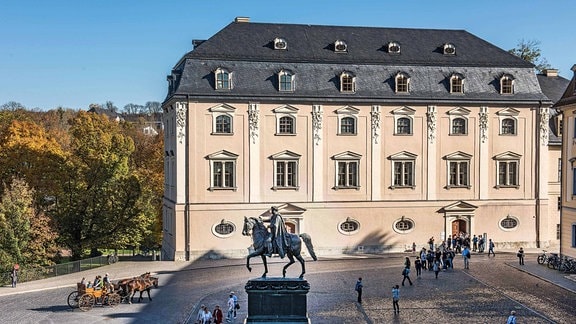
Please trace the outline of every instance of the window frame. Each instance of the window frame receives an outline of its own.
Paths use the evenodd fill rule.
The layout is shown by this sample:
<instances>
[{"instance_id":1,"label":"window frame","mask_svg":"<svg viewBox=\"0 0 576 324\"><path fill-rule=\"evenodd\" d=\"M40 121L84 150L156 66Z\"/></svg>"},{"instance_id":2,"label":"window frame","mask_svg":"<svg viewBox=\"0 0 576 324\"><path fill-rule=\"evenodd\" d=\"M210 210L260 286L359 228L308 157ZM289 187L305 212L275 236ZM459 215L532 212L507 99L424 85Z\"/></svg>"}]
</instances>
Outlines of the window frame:
<instances>
[{"instance_id":1,"label":"window frame","mask_svg":"<svg viewBox=\"0 0 576 324\"><path fill-rule=\"evenodd\" d=\"M413 189L416 187L416 161L417 155L404 151L393 155L388 158L391 162L391 182L390 189L402 189L406 188Z\"/></svg>"},{"instance_id":2,"label":"window frame","mask_svg":"<svg viewBox=\"0 0 576 324\"><path fill-rule=\"evenodd\" d=\"M500 219L498 223L498 227L502 230L507 232L514 231L518 229L520 225L520 221L519 220L516 216L508 215L505 217ZM504 221L510 222L514 222L515 224L515 226L511 227L502 226Z\"/></svg>"},{"instance_id":3,"label":"window frame","mask_svg":"<svg viewBox=\"0 0 576 324\"><path fill-rule=\"evenodd\" d=\"M346 106L336 110L336 113L338 118L337 133L338 136L356 136L358 133L358 117L359 109L350 106ZM353 122L352 128L354 132L344 131L346 126L349 126L344 124L344 119L349 120L346 118L350 118Z\"/></svg>"},{"instance_id":4,"label":"window frame","mask_svg":"<svg viewBox=\"0 0 576 324\"><path fill-rule=\"evenodd\" d=\"M273 163L273 183L272 190L299 190L299 162L302 155L286 150L270 156ZM283 166L282 174L282 178L280 178L279 166ZM291 167L292 171L288 172Z\"/></svg>"},{"instance_id":5,"label":"window frame","mask_svg":"<svg viewBox=\"0 0 576 324\"><path fill-rule=\"evenodd\" d=\"M461 188L470 189L471 185L472 155L459 151L448 155L443 158L446 160L446 189Z\"/></svg>"},{"instance_id":6,"label":"window frame","mask_svg":"<svg viewBox=\"0 0 576 324\"><path fill-rule=\"evenodd\" d=\"M401 44L395 41L391 41L393 42L389 42L387 48L388 53L391 54L397 55L401 53ZM397 48L397 50L393 49L396 48Z\"/></svg>"},{"instance_id":7,"label":"window frame","mask_svg":"<svg viewBox=\"0 0 576 324\"><path fill-rule=\"evenodd\" d=\"M446 55L452 56L456 55L456 48L454 44L450 43L445 43L443 46L443 54Z\"/></svg>"},{"instance_id":8,"label":"window frame","mask_svg":"<svg viewBox=\"0 0 576 324\"><path fill-rule=\"evenodd\" d=\"M281 70L278 74L278 91L283 92L294 92L295 90L295 77L293 72L288 70ZM286 88L285 85L289 85L289 88ZM285 78L289 78L288 82Z\"/></svg>"},{"instance_id":9,"label":"window frame","mask_svg":"<svg viewBox=\"0 0 576 324\"><path fill-rule=\"evenodd\" d=\"M451 117L450 128L450 135L462 136L463 135L468 135L468 120L466 117L462 116L456 116L452 118ZM463 120L463 125L461 126L457 126L462 128L462 132L457 132L455 128L456 127L458 127L454 124L459 120Z\"/></svg>"},{"instance_id":10,"label":"window frame","mask_svg":"<svg viewBox=\"0 0 576 324\"><path fill-rule=\"evenodd\" d=\"M236 226L233 222L223 219L222 220L222 221L213 225L212 228L212 232L214 236L221 238L227 238L232 236L237 230ZM233 230L229 233L224 234L217 232L217 228L222 225L229 225L232 229Z\"/></svg>"},{"instance_id":11,"label":"window frame","mask_svg":"<svg viewBox=\"0 0 576 324\"><path fill-rule=\"evenodd\" d=\"M212 115L212 130L211 135L224 136L229 136L234 134L234 118L235 108L226 104L220 104L222 105L215 106L208 109L208 110ZM228 117L230 122L230 128L229 132L223 132L218 130L218 118L222 117L224 116Z\"/></svg>"},{"instance_id":12,"label":"window frame","mask_svg":"<svg viewBox=\"0 0 576 324\"><path fill-rule=\"evenodd\" d=\"M209 164L210 175L208 191L223 190L231 190L236 191L237 189L236 182L237 184L237 174L236 170L238 155L224 150L207 156ZM216 172L218 165L221 165L221 172ZM227 167L231 174L227 175ZM218 181L217 176L222 179Z\"/></svg>"},{"instance_id":13,"label":"window frame","mask_svg":"<svg viewBox=\"0 0 576 324\"><path fill-rule=\"evenodd\" d=\"M408 94L410 91L409 84L410 86L410 78L407 74L403 73L398 73L395 78L395 93L400 94Z\"/></svg>"},{"instance_id":14,"label":"window frame","mask_svg":"<svg viewBox=\"0 0 576 324\"><path fill-rule=\"evenodd\" d=\"M517 119L511 116L506 116L506 117L500 119L500 134L498 135L505 136L513 136L517 135L518 132L517 127ZM511 132L507 131L504 130L510 127L506 126L505 125L505 121L506 122L511 120L512 124L512 130Z\"/></svg>"},{"instance_id":15,"label":"window frame","mask_svg":"<svg viewBox=\"0 0 576 324\"><path fill-rule=\"evenodd\" d=\"M221 113L216 115L215 114L214 123L214 130L213 134L232 134L233 117L230 115L226 113ZM228 120L228 130L219 130L219 119L221 118L227 118ZM220 125L221 127L225 127L225 125Z\"/></svg>"},{"instance_id":16,"label":"window frame","mask_svg":"<svg viewBox=\"0 0 576 324\"><path fill-rule=\"evenodd\" d=\"M395 134L393 135L412 135L413 133L412 120L413 119L408 116L400 116L402 117L398 117L395 121ZM407 125L401 125L401 121L407 121Z\"/></svg>"},{"instance_id":17,"label":"window frame","mask_svg":"<svg viewBox=\"0 0 576 324\"><path fill-rule=\"evenodd\" d=\"M395 220L392 225L392 228L396 233L401 234L407 234L415 230L416 225L414 220L403 216L399 219ZM412 224L410 228L406 229L400 229L396 226L400 223L410 223Z\"/></svg>"},{"instance_id":18,"label":"window frame","mask_svg":"<svg viewBox=\"0 0 576 324\"><path fill-rule=\"evenodd\" d=\"M334 52L339 53L347 53L348 51L348 47L346 42L342 40L336 40L334 43Z\"/></svg>"},{"instance_id":19,"label":"window frame","mask_svg":"<svg viewBox=\"0 0 576 324\"><path fill-rule=\"evenodd\" d=\"M275 115L276 119L276 123L275 136L297 136L297 130L298 122L297 117L298 109L289 105L285 105L276 108L272 110ZM290 118L292 122L292 132L286 132L282 124L282 120L286 120L286 117Z\"/></svg>"},{"instance_id":20,"label":"window frame","mask_svg":"<svg viewBox=\"0 0 576 324\"><path fill-rule=\"evenodd\" d=\"M215 90L222 91L227 91L232 89L232 72L228 69L220 67L214 71L215 82L214 86Z\"/></svg>"},{"instance_id":21,"label":"window frame","mask_svg":"<svg viewBox=\"0 0 576 324\"><path fill-rule=\"evenodd\" d=\"M345 219L345 220L338 223L338 227L337 228L338 232L339 232L344 235L353 235L359 232L361 227L361 225L359 221L355 219L349 217ZM343 225L347 223L351 223L356 225L356 229L351 231L347 231L342 228Z\"/></svg>"},{"instance_id":22,"label":"window frame","mask_svg":"<svg viewBox=\"0 0 576 324\"><path fill-rule=\"evenodd\" d=\"M449 80L450 84L450 93L453 94L464 94L464 78L462 75L458 74L453 74L450 78Z\"/></svg>"},{"instance_id":23,"label":"window frame","mask_svg":"<svg viewBox=\"0 0 576 324\"><path fill-rule=\"evenodd\" d=\"M296 133L295 130L296 123L295 121L295 117L291 115L281 115L283 116L278 116L278 120L277 131L276 135L293 135ZM287 124L286 121L291 121Z\"/></svg>"},{"instance_id":24,"label":"window frame","mask_svg":"<svg viewBox=\"0 0 576 324\"><path fill-rule=\"evenodd\" d=\"M335 181L334 190L349 189L354 189L359 190L361 186L360 179L361 166L360 163L361 159L361 155L349 151L333 156L332 158L335 162ZM350 168L354 166L353 170Z\"/></svg>"},{"instance_id":25,"label":"window frame","mask_svg":"<svg viewBox=\"0 0 576 324\"><path fill-rule=\"evenodd\" d=\"M356 91L356 78L353 73L347 72L342 72L339 77L340 83L340 92L343 93L355 93Z\"/></svg>"},{"instance_id":26,"label":"window frame","mask_svg":"<svg viewBox=\"0 0 576 324\"><path fill-rule=\"evenodd\" d=\"M274 42L274 49L277 50L287 50L287 42L284 38L278 37L276 37L273 42Z\"/></svg>"},{"instance_id":27,"label":"window frame","mask_svg":"<svg viewBox=\"0 0 576 324\"><path fill-rule=\"evenodd\" d=\"M497 189L502 188L514 188L518 189L520 187L521 159L521 155L509 151L498 155L494 157L495 162L496 162L495 166L496 186ZM514 171L509 167L514 165ZM510 173L513 171L513 174Z\"/></svg>"},{"instance_id":28,"label":"window frame","mask_svg":"<svg viewBox=\"0 0 576 324\"><path fill-rule=\"evenodd\" d=\"M515 80L511 75L505 74L507 75L503 75L500 79L500 94L503 95L513 95L514 93L514 88Z\"/></svg>"}]
</instances>

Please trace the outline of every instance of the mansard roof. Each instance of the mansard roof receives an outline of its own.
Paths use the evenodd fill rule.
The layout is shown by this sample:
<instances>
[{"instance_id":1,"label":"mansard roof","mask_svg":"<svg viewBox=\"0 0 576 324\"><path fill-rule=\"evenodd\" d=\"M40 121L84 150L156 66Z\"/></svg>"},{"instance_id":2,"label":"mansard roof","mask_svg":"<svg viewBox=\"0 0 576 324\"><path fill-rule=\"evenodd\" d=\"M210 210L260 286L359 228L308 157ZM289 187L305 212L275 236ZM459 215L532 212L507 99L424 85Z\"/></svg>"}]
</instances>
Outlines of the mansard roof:
<instances>
[{"instance_id":1,"label":"mansard roof","mask_svg":"<svg viewBox=\"0 0 576 324\"><path fill-rule=\"evenodd\" d=\"M451 30L326 26L239 22L233 22L206 41L196 42L197 46L180 60L173 70L173 84L167 97L192 96L199 100L280 100L287 103L291 102L314 101L358 103L377 102L381 103L392 102L403 104L419 102L432 103L448 102L464 104L498 102L532 104L536 101L550 101L542 93L531 64L463 30ZM232 89L222 91L214 89L215 82L213 72L218 67L228 68L233 74ZM283 69L293 71L295 79L295 90L290 92L279 92L276 73ZM409 73L411 78L410 93L398 95L395 90L395 77L399 70ZM357 77L353 93L340 92L339 76L343 71L348 71ZM455 73L461 74L465 79L464 93L456 96L450 93L449 77ZM500 95L500 77L504 74L511 74L515 76L514 95ZM401 53L387 53L387 45L391 40L403 44ZM286 49L275 51L273 41L279 37L285 39L289 45ZM442 46L447 43L453 44L456 48L455 55L444 55ZM348 49L344 52L334 51L334 45L337 40L345 41Z\"/></svg>"}]
</instances>

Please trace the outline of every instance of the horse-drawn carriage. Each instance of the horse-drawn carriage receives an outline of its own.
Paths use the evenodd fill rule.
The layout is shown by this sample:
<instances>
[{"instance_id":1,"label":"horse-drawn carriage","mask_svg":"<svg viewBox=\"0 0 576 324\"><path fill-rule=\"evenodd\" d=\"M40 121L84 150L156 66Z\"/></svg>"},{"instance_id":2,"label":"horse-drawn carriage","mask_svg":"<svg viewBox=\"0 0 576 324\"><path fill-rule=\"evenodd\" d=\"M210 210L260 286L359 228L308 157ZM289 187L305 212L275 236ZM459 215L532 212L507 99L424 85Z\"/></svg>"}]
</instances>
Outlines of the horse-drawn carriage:
<instances>
[{"instance_id":1,"label":"horse-drawn carriage","mask_svg":"<svg viewBox=\"0 0 576 324\"><path fill-rule=\"evenodd\" d=\"M77 290L69 294L68 299L68 305L72 308L79 308L83 311L88 311L92 309L92 307L96 305L113 307L117 305L121 302L121 297L118 293L110 291L105 286L101 289L91 288L87 288L85 284L81 283L77 283Z\"/></svg>"}]
</instances>

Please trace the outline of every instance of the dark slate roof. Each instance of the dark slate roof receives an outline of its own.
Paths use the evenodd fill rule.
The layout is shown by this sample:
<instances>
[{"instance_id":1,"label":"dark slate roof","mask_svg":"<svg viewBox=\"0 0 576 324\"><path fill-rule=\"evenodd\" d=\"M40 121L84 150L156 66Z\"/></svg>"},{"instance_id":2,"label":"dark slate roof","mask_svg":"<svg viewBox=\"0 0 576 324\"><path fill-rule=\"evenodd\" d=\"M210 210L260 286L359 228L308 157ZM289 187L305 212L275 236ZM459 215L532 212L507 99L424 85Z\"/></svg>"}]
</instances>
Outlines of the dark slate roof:
<instances>
[{"instance_id":1,"label":"dark slate roof","mask_svg":"<svg viewBox=\"0 0 576 324\"><path fill-rule=\"evenodd\" d=\"M543 93L555 104L562 96L567 87L570 82L571 81L560 76L548 76L544 74L537 74L538 82Z\"/></svg>"},{"instance_id":2,"label":"dark slate roof","mask_svg":"<svg viewBox=\"0 0 576 324\"><path fill-rule=\"evenodd\" d=\"M557 103L556 101L555 107L559 107L576 103L576 70L575 73L572 79L566 88L561 98ZM575 69L576 65L573 67L573 71Z\"/></svg>"},{"instance_id":3,"label":"dark slate roof","mask_svg":"<svg viewBox=\"0 0 576 324\"><path fill-rule=\"evenodd\" d=\"M196 42L197 47L182 58L173 70L174 85L167 97L190 96L200 99L231 101L236 100L319 101L377 102L413 103L419 100L429 103L449 102L454 103L483 103L498 102L530 104L540 101L551 104L542 92L531 64L465 31L452 30L322 26L236 22L227 26L206 41ZM219 66L232 72L233 88L227 91L214 90L214 72ZM295 92L278 92L277 74L282 69L291 70L295 75ZM355 93L340 93L338 75L345 71L351 72L357 77ZM399 71L410 75L410 94L395 94L394 89L394 77ZM504 74L511 74L515 80L515 90L513 95L499 95L499 79ZM464 95L450 94L448 80L453 73L460 73L464 78ZM332 46L337 39L347 42L348 53L335 53ZM401 43L401 54L390 54L385 49L385 45L392 41ZM286 50L273 50L273 40L278 37L285 39L288 45ZM456 55L451 56L442 54L442 45L446 43L455 44Z\"/></svg>"},{"instance_id":4,"label":"dark slate roof","mask_svg":"<svg viewBox=\"0 0 576 324\"><path fill-rule=\"evenodd\" d=\"M227 60L250 60L285 62L300 62L360 64L374 63L379 64L399 64L449 66L483 66L532 67L533 65L463 30L448 30L331 26L237 22L233 22L186 55L185 58L197 58ZM333 48L335 40L344 40L348 46L348 53L336 53ZM400 43L401 54L388 54L385 46L391 41ZM455 44L456 56L445 56L440 48L446 43ZM287 50L273 50L273 40L278 37L285 39L287 43Z\"/></svg>"}]
</instances>

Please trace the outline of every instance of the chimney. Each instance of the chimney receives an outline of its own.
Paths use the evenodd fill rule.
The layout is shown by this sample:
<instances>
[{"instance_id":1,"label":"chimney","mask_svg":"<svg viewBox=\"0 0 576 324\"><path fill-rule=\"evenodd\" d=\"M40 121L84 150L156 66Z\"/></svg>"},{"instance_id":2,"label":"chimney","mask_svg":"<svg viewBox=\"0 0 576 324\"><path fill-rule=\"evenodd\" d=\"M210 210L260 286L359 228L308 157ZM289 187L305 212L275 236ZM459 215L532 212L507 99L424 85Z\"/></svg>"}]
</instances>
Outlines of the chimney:
<instances>
[{"instance_id":1,"label":"chimney","mask_svg":"<svg viewBox=\"0 0 576 324\"><path fill-rule=\"evenodd\" d=\"M250 18L248 17L236 17L235 20L236 23L246 23L250 22Z\"/></svg>"},{"instance_id":2,"label":"chimney","mask_svg":"<svg viewBox=\"0 0 576 324\"><path fill-rule=\"evenodd\" d=\"M544 69L542 73L548 77L557 77L558 75L558 69Z\"/></svg>"}]
</instances>

